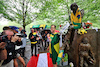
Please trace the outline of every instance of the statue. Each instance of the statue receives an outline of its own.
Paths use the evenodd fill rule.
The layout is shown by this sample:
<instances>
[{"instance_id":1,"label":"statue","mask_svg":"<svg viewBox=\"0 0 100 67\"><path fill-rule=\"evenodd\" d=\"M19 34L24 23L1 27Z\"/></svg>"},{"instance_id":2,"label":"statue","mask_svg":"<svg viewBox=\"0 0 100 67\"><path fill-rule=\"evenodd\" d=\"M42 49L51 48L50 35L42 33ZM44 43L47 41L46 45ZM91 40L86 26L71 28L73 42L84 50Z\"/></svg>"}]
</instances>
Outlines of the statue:
<instances>
[{"instance_id":1,"label":"statue","mask_svg":"<svg viewBox=\"0 0 100 67\"><path fill-rule=\"evenodd\" d=\"M77 4L75 3L73 3L73 5L72 3L70 7L72 11L71 16L71 24L72 24L74 29L78 29L81 28L81 21L82 17L81 19L81 13L79 9Z\"/></svg>"},{"instance_id":2,"label":"statue","mask_svg":"<svg viewBox=\"0 0 100 67\"><path fill-rule=\"evenodd\" d=\"M64 38L62 47L60 49L64 50L66 48L68 51L70 49L70 45L69 47L70 42L71 30L69 29L67 33L66 33Z\"/></svg>"},{"instance_id":3,"label":"statue","mask_svg":"<svg viewBox=\"0 0 100 67\"><path fill-rule=\"evenodd\" d=\"M92 48L91 45L90 45L87 37L84 37L82 40L82 41L79 46L79 53L80 63L80 67L84 67L82 66L88 67L88 63L93 64L95 64L95 58L91 48Z\"/></svg>"}]
</instances>

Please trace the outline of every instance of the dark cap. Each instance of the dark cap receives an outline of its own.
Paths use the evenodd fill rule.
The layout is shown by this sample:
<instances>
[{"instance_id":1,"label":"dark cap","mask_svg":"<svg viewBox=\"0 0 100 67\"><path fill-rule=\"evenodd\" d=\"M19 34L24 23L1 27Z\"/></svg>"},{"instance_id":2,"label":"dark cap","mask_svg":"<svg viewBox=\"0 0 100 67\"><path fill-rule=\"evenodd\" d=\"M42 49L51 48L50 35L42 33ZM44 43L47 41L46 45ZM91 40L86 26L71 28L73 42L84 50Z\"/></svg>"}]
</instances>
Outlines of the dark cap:
<instances>
[{"instance_id":1,"label":"dark cap","mask_svg":"<svg viewBox=\"0 0 100 67\"><path fill-rule=\"evenodd\" d=\"M3 27L3 30L11 30L11 28L7 26Z\"/></svg>"},{"instance_id":2,"label":"dark cap","mask_svg":"<svg viewBox=\"0 0 100 67\"><path fill-rule=\"evenodd\" d=\"M21 33L26 32L24 29L21 31Z\"/></svg>"}]
</instances>

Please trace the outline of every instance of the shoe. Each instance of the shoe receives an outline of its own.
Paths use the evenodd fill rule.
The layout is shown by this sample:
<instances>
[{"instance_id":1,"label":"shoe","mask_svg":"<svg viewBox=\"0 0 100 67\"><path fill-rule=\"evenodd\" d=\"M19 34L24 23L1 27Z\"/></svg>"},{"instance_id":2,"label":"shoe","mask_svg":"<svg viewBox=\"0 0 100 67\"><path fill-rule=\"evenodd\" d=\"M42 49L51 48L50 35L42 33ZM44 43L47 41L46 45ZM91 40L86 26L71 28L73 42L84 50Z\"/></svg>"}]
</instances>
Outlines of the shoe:
<instances>
[{"instance_id":1,"label":"shoe","mask_svg":"<svg viewBox=\"0 0 100 67\"><path fill-rule=\"evenodd\" d=\"M38 56L36 55L35 55L36 57Z\"/></svg>"},{"instance_id":2,"label":"shoe","mask_svg":"<svg viewBox=\"0 0 100 67\"><path fill-rule=\"evenodd\" d=\"M32 55L33 57L33 54Z\"/></svg>"}]
</instances>

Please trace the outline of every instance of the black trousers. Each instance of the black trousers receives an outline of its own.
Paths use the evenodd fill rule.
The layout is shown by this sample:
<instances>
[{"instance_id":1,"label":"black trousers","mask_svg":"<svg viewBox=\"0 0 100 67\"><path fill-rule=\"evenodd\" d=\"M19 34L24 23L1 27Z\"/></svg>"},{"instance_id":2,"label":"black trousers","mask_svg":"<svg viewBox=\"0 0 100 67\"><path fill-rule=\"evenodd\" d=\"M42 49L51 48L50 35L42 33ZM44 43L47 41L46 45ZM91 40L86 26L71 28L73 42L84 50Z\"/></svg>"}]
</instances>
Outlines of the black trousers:
<instances>
[{"instance_id":1,"label":"black trousers","mask_svg":"<svg viewBox=\"0 0 100 67\"><path fill-rule=\"evenodd\" d=\"M48 46L47 47L49 46L49 42L47 42Z\"/></svg>"},{"instance_id":2,"label":"black trousers","mask_svg":"<svg viewBox=\"0 0 100 67\"><path fill-rule=\"evenodd\" d=\"M35 57L36 55L36 44L31 44L31 53L33 57L33 47L35 47Z\"/></svg>"},{"instance_id":3,"label":"black trousers","mask_svg":"<svg viewBox=\"0 0 100 67\"><path fill-rule=\"evenodd\" d=\"M49 46L49 41L48 43L46 39L45 41L45 48Z\"/></svg>"},{"instance_id":4,"label":"black trousers","mask_svg":"<svg viewBox=\"0 0 100 67\"><path fill-rule=\"evenodd\" d=\"M42 43L42 48L43 46L43 40L41 38L39 41L41 45Z\"/></svg>"},{"instance_id":5,"label":"black trousers","mask_svg":"<svg viewBox=\"0 0 100 67\"><path fill-rule=\"evenodd\" d=\"M46 45L47 40L45 40L45 49L47 45L47 43Z\"/></svg>"}]
</instances>

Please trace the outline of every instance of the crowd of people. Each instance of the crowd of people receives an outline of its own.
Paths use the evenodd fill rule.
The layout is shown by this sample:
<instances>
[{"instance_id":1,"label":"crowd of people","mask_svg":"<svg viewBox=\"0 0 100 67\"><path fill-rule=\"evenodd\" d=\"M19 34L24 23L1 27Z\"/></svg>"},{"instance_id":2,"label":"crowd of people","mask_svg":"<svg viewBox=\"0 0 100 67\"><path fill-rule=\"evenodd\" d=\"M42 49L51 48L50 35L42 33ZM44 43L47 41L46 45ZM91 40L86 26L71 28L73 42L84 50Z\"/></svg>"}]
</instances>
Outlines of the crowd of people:
<instances>
[{"instance_id":1,"label":"crowd of people","mask_svg":"<svg viewBox=\"0 0 100 67\"><path fill-rule=\"evenodd\" d=\"M30 28L31 31L28 37L25 32L27 32L21 27L20 26L18 31L17 31L13 29L9 26L5 26L3 29L3 31L0 36L0 66L3 67L18 67L18 60L22 63L23 67L24 67L28 64L26 64L24 59L25 57L25 49L27 42L26 40L28 39L31 44L30 47L31 45L31 56L33 56L33 55L37 57L37 54L39 54L39 50L38 52L39 49L43 51L46 51L46 49L49 50L49 45L51 41L50 37L51 35L49 34L51 33L45 30L46 31L42 32L44 30L39 30L32 28ZM51 31L55 29L57 27L54 25L51 26L53 27ZM53 35L52 35L53 37L52 38L55 36ZM56 48L52 49L55 50L55 49ZM52 57L54 57L53 54ZM53 32L55 32L54 30Z\"/></svg>"},{"instance_id":2,"label":"crowd of people","mask_svg":"<svg viewBox=\"0 0 100 67\"><path fill-rule=\"evenodd\" d=\"M3 67L18 67L18 63L16 59L20 60L20 61L23 65L23 67L24 67L28 64L25 64L25 61L23 57L26 57L24 56L25 54L25 48L27 43L27 39L26 38L27 36L29 41L30 39L29 43L30 41L31 51L31 56L33 56L33 55L37 57L37 54L39 54L38 49L39 46L42 50L42 47L45 51L47 48L47 52L48 50L50 54L50 58L52 58L53 66L56 67L57 67L57 59L59 52L60 47L59 44L60 37L56 31L56 27L55 25L51 25L51 27L50 32L49 32L45 30L44 33L42 31L44 30L39 29L41 30L38 30L34 28L30 28L31 31L28 37L25 33L26 31L24 29L23 30L21 26L19 29L19 31L14 30L9 27L4 27L3 30L2 35L0 37L0 66ZM71 16L70 18L71 22L69 29L69 31L67 32L71 33L70 37L72 40L69 42L72 43L74 35L75 31L76 31L81 28L81 18L82 20L81 12L80 12L78 7L76 3L75 3L70 6L70 7L72 11ZM20 46L19 50L18 47L16 50L16 46Z\"/></svg>"}]
</instances>

